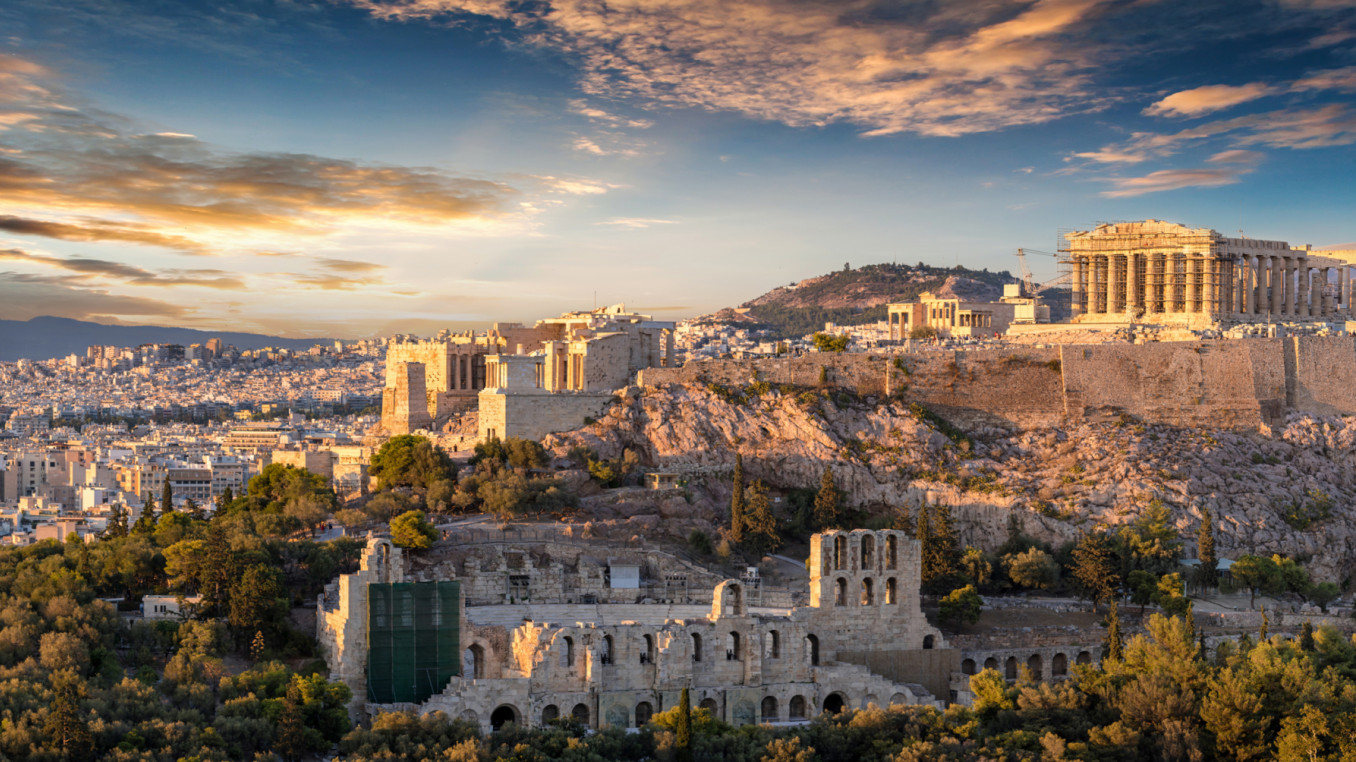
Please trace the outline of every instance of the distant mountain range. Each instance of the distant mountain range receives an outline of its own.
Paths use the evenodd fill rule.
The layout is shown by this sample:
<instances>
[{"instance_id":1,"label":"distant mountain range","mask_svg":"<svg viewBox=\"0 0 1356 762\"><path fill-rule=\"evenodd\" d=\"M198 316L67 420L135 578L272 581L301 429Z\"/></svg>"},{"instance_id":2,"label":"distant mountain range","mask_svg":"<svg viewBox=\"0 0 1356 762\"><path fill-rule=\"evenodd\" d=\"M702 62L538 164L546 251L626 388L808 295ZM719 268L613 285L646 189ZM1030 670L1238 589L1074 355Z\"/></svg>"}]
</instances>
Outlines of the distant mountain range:
<instances>
[{"instance_id":1,"label":"distant mountain range","mask_svg":"<svg viewBox=\"0 0 1356 762\"><path fill-rule=\"evenodd\" d=\"M796 337L821 329L826 322L853 325L885 320L887 303L913 300L926 290L938 295L973 301L996 301L1001 297L1003 284L1018 282L1009 272L976 271L959 266L947 268L929 266L920 262L916 265L880 264L845 269L776 288L736 308L727 308L705 318L715 321L759 324L772 327L779 337Z\"/></svg>"},{"instance_id":2,"label":"distant mountain range","mask_svg":"<svg viewBox=\"0 0 1356 762\"><path fill-rule=\"evenodd\" d=\"M249 333L209 331L159 326L135 326L107 325L65 318L42 316L25 321L0 320L0 361L13 361L23 358L42 360L64 357L74 353L83 356L90 345L129 347L150 343L202 344L213 338L220 338L224 343L242 350L270 347L304 350L316 344L333 344L334 338L292 339Z\"/></svg>"}]
</instances>

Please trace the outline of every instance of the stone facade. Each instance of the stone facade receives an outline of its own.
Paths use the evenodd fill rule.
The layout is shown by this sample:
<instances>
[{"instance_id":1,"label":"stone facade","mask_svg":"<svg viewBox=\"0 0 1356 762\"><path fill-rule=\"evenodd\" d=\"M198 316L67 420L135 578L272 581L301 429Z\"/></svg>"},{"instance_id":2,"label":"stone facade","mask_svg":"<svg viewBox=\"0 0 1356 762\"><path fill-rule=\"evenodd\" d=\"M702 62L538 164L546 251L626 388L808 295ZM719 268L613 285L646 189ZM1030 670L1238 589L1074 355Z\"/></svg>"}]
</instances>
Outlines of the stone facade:
<instances>
[{"instance_id":1,"label":"stone facade","mask_svg":"<svg viewBox=\"0 0 1356 762\"><path fill-rule=\"evenodd\" d=\"M919 544L902 531L827 531L812 537L809 605L783 609L755 605L758 596L745 580L726 579L715 586L710 606L642 603L562 606L532 603L483 607L465 604L466 591L479 583L469 578L464 582L461 631L462 673L417 709L474 720L488 729L510 721L536 726L556 717L572 715L595 727L636 727L675 704L683 687L691 688L692 702L735 724L807 720L820 712L888 704L941 703L925 688L904 674L889 678L838 658L839 652L867 647L889 651L946 650L942 634L928 624L918 605ZM331 678L343 680L364 697L366 584L409 580L398 555L384 540L370 540L360 572L344 576L322 597L317 627L331 665ZM490 586L498 588L509 569L464 569L469 577L495 577ZM367 705L367 711L399 707Z\"/></svg>"},{"instance_id":2,"label":"stone facade","mask_svg":"<svg viewBox=\"0 0 1356 762\"><path fill-rule=\"evenodd\" d=\"M1356 338L1349 336L1298 336L1294 337L1131 344L1069 345L1040 349L957 351L935 351L897 356L819 353L795 358L694 362L679 368L648 369L637 380L643 387L677 383L747 385L755 380L808 388L842 388L868 397L900 394L906 401L917 401L961 427L993 425L1037 426L1084 420L1109 420L1126 413L1150 422L1234 428L1280 423L1289 412L1329 415L1356 415Z\"/></svg>"},{"instance_id":3,"label":"stone facade","mask_svg":"<svg viewBox=\"0 0 1356 762\"><path fill-rule=\"evenodd\" d=\"M529 423L521 431L555 431L545 420L568 419L572 428L581 424L583 416L573 413L582 403L553 403L542 395L563 392L594 394L610 393L628 384L636 372L644 368L670 366L674 363L674 324L626 311L622 304L596 310L570 313L538 322L529 328L516 323L498 323L486 333L443 334L429 341L395 343L388 347L381 430L388 434L400 434L441 425L457 414L480 408L482 390L500 388L533 389L540 392L529 399L501 403L504 407L541 409L540 415L527 412L517 418L544 420L540 427ZM519 367L530 370L531 378L517 378L510 384L506 373ZM494 429L508 431L504 419Z\"/></svg>"},{"instance_id":4,"label":"stone facade","mask_svg":"<svg viewBox=\"0 0 1356 762\"><path fill-rule=\"evenodd\" d=\"M1066 236L1073 268L1072 303L1075 322L1141 322L1206 326L1222 321L1319 320L1350 320L1352 288L1346 260L1313 254L1308 246L1296 248L1285 242L1226 237L1208 228L1193 229L1174 223L1148 220L1139 222L1103 224L1090 231L1077 231Z\"/></svg>"},{"instance_id":5,"label":"stone facade","mask_svg":"<svg viewBox=\"0 0 1356 762\"><path fill-rule=\"evenodd\" d=\"M916 302L887 304L890 338L897 341L909 338L911 330L930 327L941 338L960 337L990 337L1002 335L1015 320L1018 304L1009 302L968 302L955 298L938 297L925 291ZM1035 306L1028 306L1032 316L1031 322L1035 322Z\"/></svg>"}]
</instances>

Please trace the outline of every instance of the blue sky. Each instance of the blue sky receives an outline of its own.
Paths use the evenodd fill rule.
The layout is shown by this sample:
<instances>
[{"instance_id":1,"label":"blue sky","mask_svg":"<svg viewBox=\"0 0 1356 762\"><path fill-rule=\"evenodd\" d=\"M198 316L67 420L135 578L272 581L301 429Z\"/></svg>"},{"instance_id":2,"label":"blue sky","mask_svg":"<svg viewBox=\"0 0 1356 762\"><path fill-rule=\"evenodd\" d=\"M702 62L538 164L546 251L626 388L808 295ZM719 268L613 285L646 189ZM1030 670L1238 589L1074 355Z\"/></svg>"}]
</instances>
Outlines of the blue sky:
<instances>
[{"instance_id":1,"label":"blue sky","mask_svg":"<svg viewBox=\"0 0 1356 762\"><path fill-rule=\"evenodd\" d=\"M174 324L306 335L361 336L494 320L523 320L616 301L672 319L738 303L775 286L851 264L893 261L1013 269L1015 248L1055 249L1057 230L1148 216L1321 247L1356 242L1356 0L1288 0L1178 3L1141 0L836 0L532 0L237 0L221 3L138 0L10 0L0 13L0 318L54 314L109 322Z\"/></svg>"}]
</instances>

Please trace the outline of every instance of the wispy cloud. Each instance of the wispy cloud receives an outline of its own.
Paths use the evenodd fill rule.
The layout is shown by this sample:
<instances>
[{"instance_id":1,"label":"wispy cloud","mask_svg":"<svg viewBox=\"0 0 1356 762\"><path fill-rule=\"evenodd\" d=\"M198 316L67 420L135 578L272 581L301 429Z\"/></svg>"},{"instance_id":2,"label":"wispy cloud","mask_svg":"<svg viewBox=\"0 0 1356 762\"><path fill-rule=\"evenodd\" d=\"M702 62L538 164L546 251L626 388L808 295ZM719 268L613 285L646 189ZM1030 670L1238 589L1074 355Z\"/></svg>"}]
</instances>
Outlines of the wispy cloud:
<instances>
[{"instance_id":1,"label":"wispy cloud","mask_svg":"<svg viewBox=\"0 0 1356 762\"><path fill-rule=\"evenodd\" d=\"M68 283L86 283L96 279L138 286L195 286L226 290L238 290L244 287L244 282L237 276L226 271L217 269L168 269L156 271L108 260L78 257L66 258L30 252L18 249L0 249L0 260L28 263L72 273L61 280Z\"/></svg>"},{"instance_id":2,"label":"wispy cloud","mask_svg":"<svg viewBox=\"0 0 1356 762\"><path fill-rule=\"evenodd\" d=\"M350 0L384 19L453 21L477 14L515 24L531 42L568 51L582 63L581 86L586 94L637 100L641 103L729 110L793 125L823 125L839 121L858 123L871 136L903 132L951 136L1048 121L1069 113L1100 108L1106 101L1091 85L1090 74L1113 52L1077 40L1079 30L1120 5L1110 0L1040 0L1018 4L973 1L911 6L902 11L871 0L732 0L725 2L658 0L642 3L599 3L594 0L553 0L549 5L508 0ZM581 106L578 111L606 123L622 119L595 107Z\"/></svg>"},{"instance_id":3,"label":"wispy cloud","mask_svg":"<svg viewBox=\"0 0 1356 762\"><path fill-rule=\"evenodd\" d=\"M1148 115L1173 116L1196 116L1224 109L1261 98L1273 94L1276 90L1273 86L1263 83L1250 83L1242 86L1218 85L1204 86L1171 94L1146 108L1144 113Z\"/></svg>"},{"instance_id":4,"label":"wispy cloud","mask_svg":"<svg viewBox=\"0 0 1356 762\"><path fill-rule=\"evenodd\" d=\"M1250 168L1241 169L1227 168L1203 168L1199 169L1169 170L1156 171L1140 177L1112 179L1113 189L1101 192L1101 196L1114 198L1135 196L1149 193L1175 190L1192 187L1217 187L1238 183L1242 175L1252 171Z\"/></svg>"},{"instance_id":5,"label":"wispy cloud","mask_svg":"<svg viewBox=\"0 0 1356 762\"><path fill-rule=\"evenodd\" d=\"M677 224L675 220L641 218L614 218L594 223L596 225L627 229L643 229L658 225L668 225Z\"/></svg>"}]
</instances>

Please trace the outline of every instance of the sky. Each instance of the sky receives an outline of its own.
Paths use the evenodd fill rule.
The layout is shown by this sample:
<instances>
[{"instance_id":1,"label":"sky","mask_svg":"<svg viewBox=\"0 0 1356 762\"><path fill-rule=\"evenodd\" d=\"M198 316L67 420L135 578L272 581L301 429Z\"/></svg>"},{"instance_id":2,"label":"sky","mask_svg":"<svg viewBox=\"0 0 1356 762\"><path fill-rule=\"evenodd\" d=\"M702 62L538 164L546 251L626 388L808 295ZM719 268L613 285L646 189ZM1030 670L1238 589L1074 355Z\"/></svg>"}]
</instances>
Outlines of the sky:
<instances>
[{"instance_id":1,"label":"sky","mask_svg":"<svg viewBox=\"0 0 1356 762\"><path fill-rule=\"evenodd\" d=\"M1055 252L1061 232L1107 221L1157 218L1246 236L1325 246L1356 245L1356 0L223 0L8 0L0 6L0 319L55 315L102 322L253 331L289 336L363 337L538 318L617 302L669 321L741 303L774 287L851 265L892 262L1016 270L1015 249ZM1055 275L1054 257L1031 256L1037 279Z\"/></svg>"}]
</instances>

